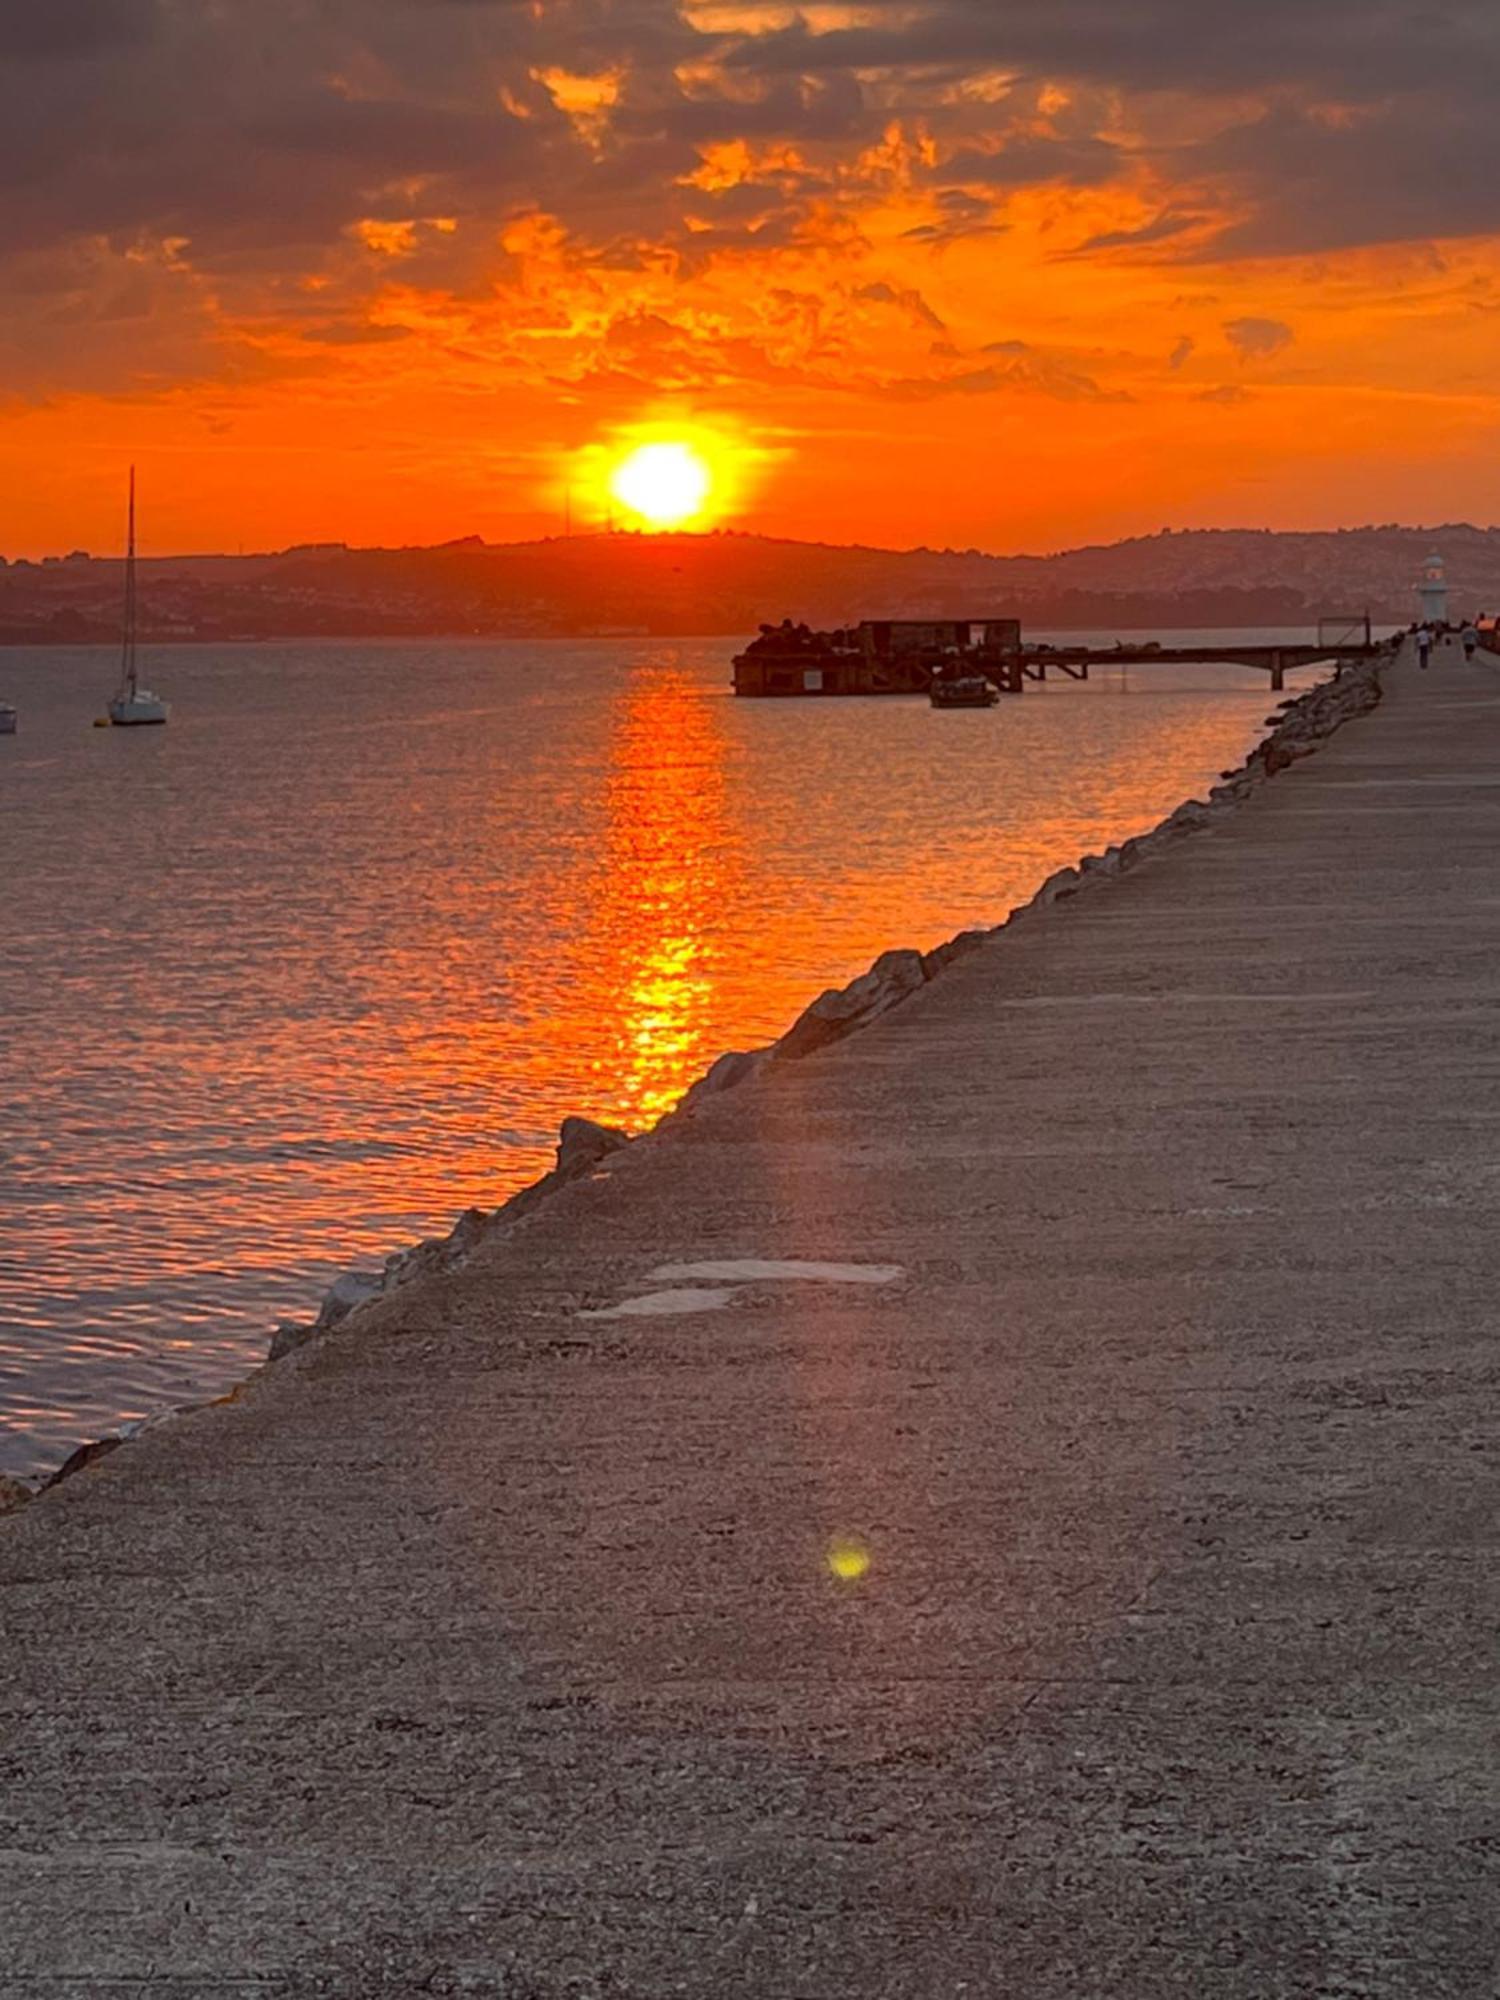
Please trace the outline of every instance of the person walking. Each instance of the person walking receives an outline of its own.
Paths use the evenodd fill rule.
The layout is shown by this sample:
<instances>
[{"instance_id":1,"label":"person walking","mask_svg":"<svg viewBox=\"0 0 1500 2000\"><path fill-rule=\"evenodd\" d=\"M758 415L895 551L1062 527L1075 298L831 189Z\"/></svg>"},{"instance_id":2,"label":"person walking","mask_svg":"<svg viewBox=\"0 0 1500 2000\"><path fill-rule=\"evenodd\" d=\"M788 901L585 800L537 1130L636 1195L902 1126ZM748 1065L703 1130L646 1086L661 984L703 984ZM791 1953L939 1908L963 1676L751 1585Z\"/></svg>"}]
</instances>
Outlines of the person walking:
<instances>
[{"instance_id":1,"label":"person walking","mask_svg":"<svg viewBox=\"0 0 1500 2000\"><path fill-rule=\"evenodd\" d=\"M1478 648L1480 637L1478 630L1472 623L1465 623L1460 634L1460 638L1464 655L1466 661L1472 661Z\"/></svg>"},{"instance_id":2,"label":"person walking","mask_svg":"<svg viewBox=\"0 0 1500 2000\"><path fill-rule=\"evenodd\" d=\"M1430 628L1424 623L1417 627L1414 635L1417 649L1419 668L1425 671L1429 666L1432 642L1432 634Z\"/></svg>"}]
</instances>

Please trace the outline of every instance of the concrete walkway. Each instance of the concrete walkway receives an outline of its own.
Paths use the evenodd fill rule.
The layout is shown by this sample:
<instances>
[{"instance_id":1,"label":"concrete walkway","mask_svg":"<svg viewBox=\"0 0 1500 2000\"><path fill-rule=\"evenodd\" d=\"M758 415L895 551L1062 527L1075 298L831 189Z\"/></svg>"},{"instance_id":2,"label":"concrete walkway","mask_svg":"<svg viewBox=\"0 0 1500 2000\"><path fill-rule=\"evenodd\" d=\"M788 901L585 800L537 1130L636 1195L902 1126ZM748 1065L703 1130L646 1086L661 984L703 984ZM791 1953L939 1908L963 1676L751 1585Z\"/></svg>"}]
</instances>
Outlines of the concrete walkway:
<instances>
[{"instance_id":1,"label":"concrete walkway","mask_svg":"<svg viewBox=\"0 0 1500 2000\"><path fill-rule=\"evenodd\" d=\"M451 1278L423 1286L267 1373L241 1401L153 1434L0 1526L0 1994L451 1994L798 2000L1485 1995L1497 1989L1497 1280L1500 1246L1500 660L1465 667L1453 653L1425 678L1403 661L1382 705L1220 823L1122 879L1026 921L852 1041L726 1097L557 1198ZM856 1279L652 1277L657 1266L745 1258L900 1266ZM632 1297L685 1288L728 1298L674 1314L610 1314Z\"/></svg>"}]
</instances>

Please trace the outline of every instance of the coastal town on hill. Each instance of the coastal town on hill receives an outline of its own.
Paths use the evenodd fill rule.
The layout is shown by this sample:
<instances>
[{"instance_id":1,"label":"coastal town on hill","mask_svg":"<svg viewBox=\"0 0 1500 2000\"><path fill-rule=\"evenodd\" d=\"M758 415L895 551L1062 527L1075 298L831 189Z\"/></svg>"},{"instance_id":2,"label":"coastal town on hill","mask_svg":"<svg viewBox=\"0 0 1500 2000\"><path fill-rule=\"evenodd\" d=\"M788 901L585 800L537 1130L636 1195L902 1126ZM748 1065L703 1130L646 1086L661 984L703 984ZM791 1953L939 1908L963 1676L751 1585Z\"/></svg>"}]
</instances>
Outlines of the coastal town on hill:
<instances>
[{"instance_id":1,"label":"coastal town on hill","mask_svg":"<svg viewBox=\"0 0 1500 2000\"><path fill-rule=\"evenodd\" d=\"M300 546L273 553L141 558L141 637L156 643L318 637L482 636L519 637L740 633L783 613L817 625L866 616L897 617L1002 610L1036 629L1293 625L1337 611L1368 612L1376 621L1405 622L1411 615L1413 583L1434 545L1444 558L1456 613L1471 616L1500 602L1500 529L1451 524L1435 528L1386 526L1317 533L1234 530L1174 531L1048 555L992 556L976 549L899 551L778 539L745 533L591 534L506 545L470 538L430 547L354 548L338 543ZM113 641L118 631L123 561L79 550L37 561L0 559L0 644L87 644Z\"/></svg>"}]
</instances>

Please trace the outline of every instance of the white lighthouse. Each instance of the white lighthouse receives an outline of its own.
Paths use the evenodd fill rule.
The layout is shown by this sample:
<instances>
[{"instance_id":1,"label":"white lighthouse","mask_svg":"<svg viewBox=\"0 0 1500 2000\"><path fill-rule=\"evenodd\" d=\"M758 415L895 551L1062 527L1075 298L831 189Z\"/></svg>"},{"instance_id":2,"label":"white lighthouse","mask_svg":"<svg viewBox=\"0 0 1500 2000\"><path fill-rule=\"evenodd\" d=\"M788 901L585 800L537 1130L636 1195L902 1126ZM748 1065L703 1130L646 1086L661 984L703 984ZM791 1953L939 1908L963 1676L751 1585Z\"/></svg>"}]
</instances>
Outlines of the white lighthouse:
<instances>
[{"instance_id":1,"label":"white lighthouse","mask_svg":"<svg viewBox=\"0 0 1500 2000\"><path fill-rule=\"evenodd\" d=\"M1437 628L1447 624L1449 590L1442 556L1434 551L1427 558L1424 564L1422 580L1417 587L1421 605L1422 620L1430 626Z\"/></svg>"}]
</instances>

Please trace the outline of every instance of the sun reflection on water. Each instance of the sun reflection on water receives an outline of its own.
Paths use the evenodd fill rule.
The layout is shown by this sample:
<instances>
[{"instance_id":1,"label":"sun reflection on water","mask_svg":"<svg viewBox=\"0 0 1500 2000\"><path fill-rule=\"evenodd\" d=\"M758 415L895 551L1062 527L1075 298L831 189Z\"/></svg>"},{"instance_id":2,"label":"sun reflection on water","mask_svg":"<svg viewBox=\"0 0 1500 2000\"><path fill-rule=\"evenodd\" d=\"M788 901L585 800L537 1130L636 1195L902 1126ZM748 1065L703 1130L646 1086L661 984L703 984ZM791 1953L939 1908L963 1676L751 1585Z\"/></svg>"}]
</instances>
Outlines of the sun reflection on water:
<instances>
[{"instance_id":1,"label":"sun reflection on water","mask_svg":"<svg viewBox=\"0 0 1500 2000\"><path fill-rule=\"evenodd\" d=\"M709 1044L716 999L716 918L736 893L741 870L739 845L730 828L725 801L725 743L718 717L723 705L706 696L701 684L668 663L635 683L623 694L606 793L607 837L594 889L597 926L608 942L599 971L607 987L596 996L601 1016L617 1023L615 1050L604 1066L610 1112L632 1128L653 1125L720 1051Z\"/></svg>"}]
</instances>

